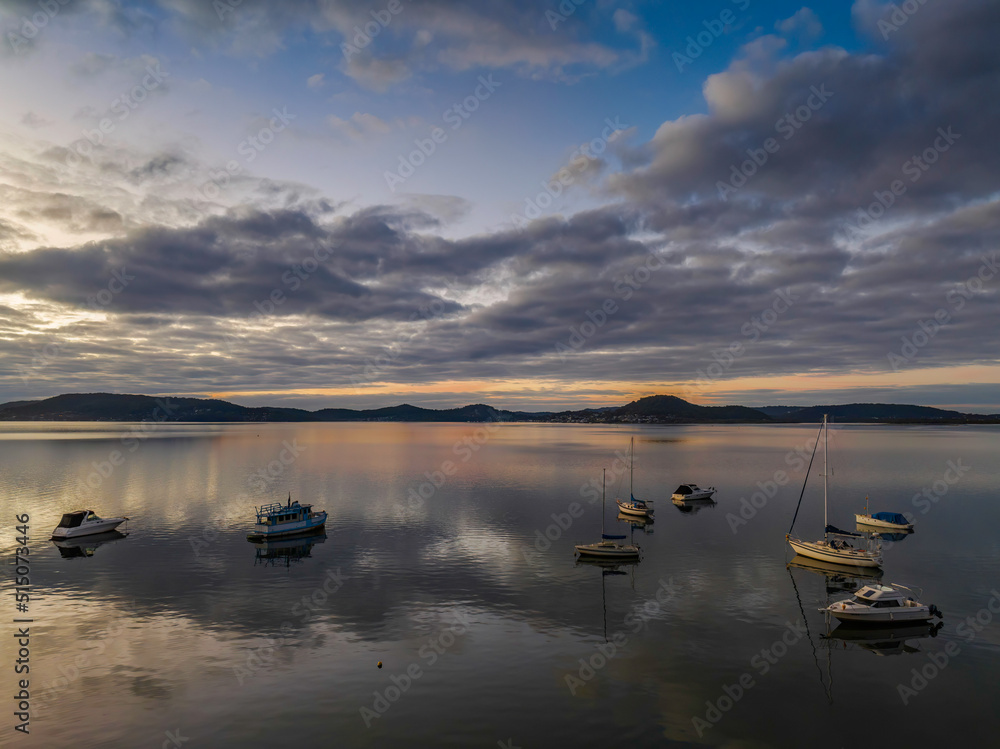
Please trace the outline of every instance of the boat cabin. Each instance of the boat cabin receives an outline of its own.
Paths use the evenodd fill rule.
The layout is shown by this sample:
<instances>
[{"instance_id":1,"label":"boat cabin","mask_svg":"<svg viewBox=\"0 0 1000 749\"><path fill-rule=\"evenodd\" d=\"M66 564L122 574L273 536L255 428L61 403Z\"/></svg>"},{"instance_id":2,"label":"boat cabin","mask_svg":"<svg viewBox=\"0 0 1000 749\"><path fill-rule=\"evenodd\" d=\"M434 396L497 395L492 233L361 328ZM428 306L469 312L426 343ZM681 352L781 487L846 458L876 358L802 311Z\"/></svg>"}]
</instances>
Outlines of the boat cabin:
<instances>
[{"instance_id":1,"label":"boat cabin","mask_svg":"<svg viewBox=\"0 0 1000 749\"><path fill-rule=\"evenodd\" d=\"M81 510L64 514L57 528L76 528L81 526L84 521L90 522L102 520L93 511L85 510Z\"/></svg>"},{"instance_id":2,"label":"boat cabin","mask_svg":"<svg viewBox=\"0 0 1000 749\"><path fill-rule=\"evenodd\" d=\"M900 592L889 587L879 585L877 586L865 586L856 592L851 604L869 606L873 608L897 608L905 606L906 600Z\"/></svg>"},{"instance_id":3,"label":"boat cabin","mask_svg":"<svg viewBox=\"0 0 1000 749\"><path fill-rule=\"evenodd\" d=\"M262 506L257 509L257 524L272 526L305 520L312 516L311 509L312 505L301 505L296 501L286 505L279 502Z\"/></svg>"},{"instance_id":4,"label":"boat cabin","mask_svg":"<svg viewBox=\"0 0 1000 749\"><path fill-rule=\"evenodd\" d=\"M702 493L702 490L695 484L681 484L673 493L673 495L680 495L685 496L693 494Z\"/></svg>"}]
</instances>

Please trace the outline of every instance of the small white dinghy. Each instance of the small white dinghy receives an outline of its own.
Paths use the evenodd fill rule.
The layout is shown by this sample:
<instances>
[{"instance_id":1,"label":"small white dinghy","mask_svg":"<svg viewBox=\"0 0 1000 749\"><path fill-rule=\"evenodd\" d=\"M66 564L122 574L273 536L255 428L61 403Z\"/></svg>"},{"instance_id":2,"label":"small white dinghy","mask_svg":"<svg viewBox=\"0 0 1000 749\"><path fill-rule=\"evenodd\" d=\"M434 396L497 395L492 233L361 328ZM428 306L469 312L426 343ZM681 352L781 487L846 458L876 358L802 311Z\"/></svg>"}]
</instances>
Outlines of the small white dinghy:
<instances>
[{"instance_id":1,"label":"small white dinghy","mask_svg":"<svg viewBox=\"0 0 1000 749\"><path fill-rule=\"evenodd\" d=\"M847 622L877 624L928 621L934 616L943 617L935 605L925 605L900 592L910 588L897 584L884 585L878 584L864 586L854 593L854 597L836 602L821 610L829 613L839 620Z\"/></svg>"},{"instance_id":2,"label":"small white dinghy","mask_svg":"<svg viewBox=\"0 0 1000 749\"><path fill-rule=\"evenodd\" d=\"M91 510L78 510L64 514L58 526L53 530L51 539L55 540L71 538L108 532L113 530L122 523L128 520L128 517L110 518L101 518Z\"/></svg>"}]
</instances>

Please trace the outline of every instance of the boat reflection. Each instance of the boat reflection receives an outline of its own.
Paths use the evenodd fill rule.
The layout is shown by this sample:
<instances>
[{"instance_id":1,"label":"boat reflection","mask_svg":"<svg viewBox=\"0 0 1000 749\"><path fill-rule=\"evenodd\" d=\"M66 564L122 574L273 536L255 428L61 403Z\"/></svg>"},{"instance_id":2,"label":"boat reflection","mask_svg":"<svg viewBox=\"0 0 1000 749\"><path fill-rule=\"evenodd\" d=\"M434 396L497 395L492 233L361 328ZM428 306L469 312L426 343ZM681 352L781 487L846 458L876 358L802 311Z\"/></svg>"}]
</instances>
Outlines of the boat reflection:
<instances>
[{"instance_id":1,"label":"boat reflection","mask_svg":"<svg viewBox=\"0 0 1000 749\"><path fill-rule=\"evenodd\" d=\"M914 533L913 529L907 530L897 530L889 531L858 522L856 526L857 531L862 533L871 534L872 537L886 541L899 542L905 539Z\"/></svg>"},{"instance_id":2,"label":"boat reflection","mask_svg":"<svg viewBox=\"0 0 1000 749\"><path fill-rule=\"evenodd\" d=\"M58 549L62 558L92 557L98 547L126 538L129 534L115 530L102 533L67 539L51 540Z\"/></svg>"},{"instance_id":3,"label":"boat reflection","mask_svg":"<svg viewBox=\"0 0 1000 749\"><path fill-rule=\"evenodd\" d=\"M868 582L881 579L884 572L879 568L850 566L823 562L802 556L797 554L786 566L790 571L792 568L805 570L826 577L826 594L847 592L852 593Z\"/></svg>"},{"instance_id":4,"label":"boat reflection","mask_svg":"<svg viewBox=\"0 0 1000 749\"><path fill-rule=\"evenodd\" d=\"M912 645L909 641L936 636L943 623L916 622L908 624L897 624L889 626L854 624L845 622L820 638L832 644L837 641L841 642L846 650L851 644L880 656L898 655L906 653L910 654L920 652L920 648Z\"/></svg>"},{"instance_id":5,"label":"boat reflection","mask_svg":"<svg viewBox=\"0 0 1000 749\"><path fill-rule=\"evenodd\" d=\"M256 550L254 565L259 564L263 566L281 566L290 567L292 562L300 562L306 558L311 557L311 550L314 545L325 542L327 535L321 530L315 534L282 539L258 541L253 543Z\"/></svg>"},{"instance_id":6,"label":"boat reflection","mask_svg":"<svg viewBox=\"0 0 1000 749\"><path fill-rule=\"evenodd\" d=\"M714 507L719 503L709 497L704 499L672 499L672 501L679 511L686 514L694 514L701 511L702 509Z\"/></svg>"},{"instance_id":7,"label":"boat reflection","mask_svg":"<svg viewBox=\"0 0 1000 749\"><path fill-rule=\"evenodd\" d=\"M633 530L638 529L646 533L651 534L654 530L652 517L644 518L636 516L631 516L620 513L616 516L618 521L628 523Z\"/></svg>"}]
</instances>

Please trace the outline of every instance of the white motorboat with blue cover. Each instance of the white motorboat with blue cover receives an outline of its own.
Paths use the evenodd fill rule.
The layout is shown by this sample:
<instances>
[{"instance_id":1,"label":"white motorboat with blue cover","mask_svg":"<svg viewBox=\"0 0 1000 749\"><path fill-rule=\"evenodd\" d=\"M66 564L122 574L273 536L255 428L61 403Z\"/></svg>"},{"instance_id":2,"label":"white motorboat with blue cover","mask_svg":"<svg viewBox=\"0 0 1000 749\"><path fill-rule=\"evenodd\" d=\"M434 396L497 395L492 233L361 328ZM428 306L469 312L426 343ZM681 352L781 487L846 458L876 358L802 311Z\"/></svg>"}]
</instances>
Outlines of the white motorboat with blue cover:
<instances>
[{"instance_id":1,"label":"white motorboat with blue cover","mask_svg":"<svg viewBox=\"0 0 1000 749\"><path fill-rule=\"evenodd\" d=\"M858 524L895 531L906 532L913 530L913 524L902 513L888 512L884 512L870 513L868 507L868 496L866 495L866 505L864 514L856 514L855 517Z\"/></svg>"},{"instance_id":2,"label":"white motorboat with blue cover","mask_svg":"<svg viewBox=\"0 0 1000 749\"><path fill-rule=\"evenodd\" d=\"M682 484L676 489L672 495L672 499L676 501L681 500L694 500L711 499L716 491L714 487L710 487L706 489L702 489L696 484L690 483L688 484Z\"/></svg>"},{"instance_id":3,"label":"white motorboat with blue cover","mask_svg":"<svg viewBox=\"0 0 1000 749\"><path fill-rule=\"evenodd\" d=\"M324 526L327 516L325 511L312 512L312 504L301 504L297 501L293 502L289 493L287 504L273 503L256 508L257 519L253 531L246 537L251 541L256 541L315 532Z\"/></svg>"}]
</instances>

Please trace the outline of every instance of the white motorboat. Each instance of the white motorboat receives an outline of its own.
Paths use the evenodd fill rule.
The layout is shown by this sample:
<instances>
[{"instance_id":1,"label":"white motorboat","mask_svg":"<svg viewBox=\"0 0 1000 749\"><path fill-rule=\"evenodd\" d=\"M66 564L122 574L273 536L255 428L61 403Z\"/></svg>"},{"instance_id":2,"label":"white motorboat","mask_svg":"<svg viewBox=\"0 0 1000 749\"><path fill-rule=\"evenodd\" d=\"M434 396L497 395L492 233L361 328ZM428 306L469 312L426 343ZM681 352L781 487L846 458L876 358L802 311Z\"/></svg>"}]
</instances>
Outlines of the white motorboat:
<instances>
[{"instance_id":1,"label":"white motorboat","mask_svg":"<svg viewBox=\"0 0 1000 749\"><path fill-rule=\"evenodd\" d=\"M864 514L855 514L857 524L895 531L905 532L913 530L913 523L909 522L905 516L899 513L891 512L887 512L869 513L868 506L868 496L866 495L866 505Z\"/></svg>"},{"instance_id":2,"label":"white motorboat","mask_svg":"<svg viewBox=\"0 0 1000 749\"><path fill-rule=\"evenodd\" d=\"M841 530L829 524L827 517L828 509L828 427L827 416L825 413L820 433L825 433L824 452L824 537L816 541L804 541L790 535L794 525L805 489L816 448L814 448L792 524L786 537L789 544L797 554L824 562L859 567L880 567L882 563L881 544L873 538L861 534Z\"/></svg>"},{"instance_id":3,"label":"white motorboat","mask_svg":"<svg viewBox=\"0 0 1000 749\"><path fill-rule=\"evenodd\" d=\"M101 518L91 510L78 510L64 514L58 526L53 530L51 539L55 540L71 538L108 532L113 530L128 519L127 517L107 518Z\"/></svg>"},{"instance_id":4,"label":"white motorboat","mask_svg":"<svg viewBox=\"0 0 1000 749\"><path fill-rule=\"evenodd\" d=\"M911 591L905 586L894 584L887 586L879 584L864 585L850 598L835 602L820 611L826 611L841 621L877 623L876 624L926 621L935 616L942 617L941 613L936 606L923 604L906 595L902 591Z\"/></svg>"},{"instance_id":5,"label":"white motorboat","mask_svg":"<svg viewBox=\"0 0 1000 749\"><path fill-rule=\"evenodd\" d=\"M314 533L324 526L327 516L325 511L312 511L312 505L307 504L303 505L297 501L293 502L289 493L287 504L273 503L256 508L257 519L252 532L247 535L248 540L253 541L305 534Z\"/></svg>"},{"instance_id":6,"label":"white motorboat","mask_svg":"<svg viewBox=\"0 0 1000 749\"><path fill-rule=\"evenodd\" d=\"M707 489L702 489L696 484L690 483L688 484L682 484L676 489L672 495L672 499L676 501L683 500L696 500L711 499L716 491L714 487L710 487Z\"/></svg>"},{"instance_id":7,"label":"white motorboat","mask_svg":"<svg viewBox=\"0 0 1000 749\"><path fill-rule=\"evenodd\" d=\"M605 495L602 481L602 534L601 541L591 544L576 545L575 550L582 557L610 559L638 559L640 552L638 545L618 543L626 538L626 535L609 535L605 533ZM603 474L606 480L606 469Z\"/></svg>"},{"instance_id":8,"label":"white motorboat","mask_svg":"<svg viewBox=\"0 0 1000 749\"><path fill-rule=\"evenodd\" d=\"M645 501L634 498L633 485L634 461L634 436L631 441L630 478L630 501L624 501L616 499L620 512L632 516L648 518L652 517L653 509L651 505Z\"/></svg>"}]
</instances>

